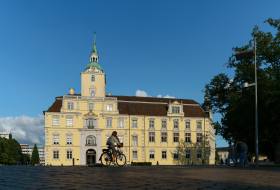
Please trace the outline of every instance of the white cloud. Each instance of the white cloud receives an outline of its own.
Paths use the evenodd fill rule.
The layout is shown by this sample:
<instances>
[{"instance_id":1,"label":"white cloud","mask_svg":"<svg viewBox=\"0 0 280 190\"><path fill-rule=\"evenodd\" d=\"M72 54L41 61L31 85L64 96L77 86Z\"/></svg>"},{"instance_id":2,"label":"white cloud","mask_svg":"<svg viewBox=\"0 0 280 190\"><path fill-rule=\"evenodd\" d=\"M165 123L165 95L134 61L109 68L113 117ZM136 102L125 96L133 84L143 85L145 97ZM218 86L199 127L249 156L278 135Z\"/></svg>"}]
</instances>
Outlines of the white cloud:
<instances>
[{"instance_id":1,"label":"white cloud","mask_svg":"<svg viewBox=\"0 0 280 190\"><path fill-rule=\"evenodd\" d=\"M146 91L142 90L138 90L140 89L136 90L135 96L136 94L136 96L145 97L149 97L148 93ZM167 95L169 94L163 96L163 95L160 94L155 97L162 98L177 98L174 96Z\"/></svg>"},{"instance_id":2,"label":"white cloud","mask_svg":"<svg viewBox=\"0 0 280 190\"><path fill-rule=\"evenodd\" d=\"M29 144L31 145L35 143L38 144L44 144L44 120L42 115L41 115L37 117L33 117L22 115L24 116L8 117L0 117L0 132L11 132L13 137L14 138L20 143L24 143Z\"/></svg>"},{"instance_id":3,"label":"white cloud","mask_svg":"<svg viewBox=\"0 0 280 190\"><path fill-rule=\"evenodd\" d=\"M146 93L144 90L138 90L140 89L136 90L135 96L136 95L137 96L144 97L148 97L147 91Z\"/></svg>"}]
</instances>

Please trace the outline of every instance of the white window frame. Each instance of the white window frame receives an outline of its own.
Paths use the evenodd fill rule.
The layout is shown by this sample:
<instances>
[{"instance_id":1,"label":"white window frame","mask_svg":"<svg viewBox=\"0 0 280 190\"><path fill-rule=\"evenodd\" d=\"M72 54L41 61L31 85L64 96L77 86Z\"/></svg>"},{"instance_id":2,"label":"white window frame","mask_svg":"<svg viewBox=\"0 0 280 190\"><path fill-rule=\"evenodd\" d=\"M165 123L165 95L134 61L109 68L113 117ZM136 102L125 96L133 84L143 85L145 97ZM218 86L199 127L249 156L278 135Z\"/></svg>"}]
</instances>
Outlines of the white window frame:
<instances>
[{"instance_id":1,"label":"white window frame","mask_svg":"<svg viewBox=\"0 0 280 190\"><path fill-rule=\"evenodd\" d=\"M186 132L185 135L185 142L187 143L191 143L191 133L190 132ZM188 139L188 140L187 141L187 139Z\"/></svg>"},{"instance_id":2,"label":"white window frame","mask_svg":"<svg viewBox=\"0 0 280 190\"><path fill-rule=\"evenodd\" d=\"M66 116L66 126L68 127L72 127L73 125L73 116Z\"/></svg>"},{"instance_id":3,"label":"white window frame","mask_svg":"<svg viewBox=\"0 0 280 190\"><path fill-rule=\"evenodd\" d=\"M59 126L60 124L60 120L59 115L53 115L52 118L52 125L55 126Z\"/></svg>"},{"instance_id":4,"label":"white window frame","mask_svg":"<svg viewBox=\"0 0 280 190\"><path fill-rule=\"evenodd\" d=\"M174 143L178 143L179 141L180 136L179 132L173 132L173 141ZM177 139L178 137L178 141L175 141L175 137ZM176 134L176 135L175 136L175 134Z\"/></svg>"},{"instance_id":5,"label":"white window frame","mask_svg":"<svg viewBox=\"0 0 280 190\"><path fill-rule=\"evenodd\" d=\"M67 160L71 160L73 157L73 151L71 150L67 150L66 152L66 156Z\"/></svg>"},{"instance_id":6,"label":"white window frame","mask_svg":"<svg viewBox=\"0 0 280 190\"><path fill-rule=\"evenodd\" d=\"M138 151L137 150L133 150L132 153L132 158L133 160L137 160L138 158Z\"/></svg>"},{"instance_id":7,"label":"white window frame","mask_svg":"<svg viewBox=\"0 0 280 190\"><path fill-rule=\"evenodd\" d=\"M59 158L59 150L53 150L53 159L58 160Z\"/></svg>"},{"instance_id":8,"label":"white window frame","mask_svg":"<svg viewBox=\"0 0 280 190\"><path fill-rule=\"evenodd\" d=\"M66 137L66 144L68 145L72 145L73 141L72 143L72 134L67 134Z\"/></svg>"},{"instance_id":9,"label":"white window frame","mask_svg":"<svg viewBox=\"0 0 280 190\"><path fill-rule=\"evenodd\" d=\"M188 118L186 121L185 119L185 129L190 130L191 126L191 122Z\"/></svg>"},{"instance_id":10,"label":"white window frame","mask_svg":"<svg viewBox=\"0 0 280 190\"><path fill-rule=\"evenodd\" d=\"M155 160L155 151L154 150L150 150L149 153L149 159L151 160Z\"/></svg>"},{"instance_id":11,"label":"white window frame","mask_svg":"<svg viewBox=\"0 0 280 190\"><path fill-rule=\"evenodd\" d=\"M118 123L118 128L124 128L124 123L125 121L124 120L126 119L122 118L119 118Z\"/></svg>"},{"instance_id":12,"label":"white window frame","mask_svg":"<svg viewBox=\"0 0 280 190\"><path fill-rule=\"evenodd\" d=\"M70 110L74 110L74 102L72 101L68 101L67 104L67 109Z\"/></svg>"},{"instance_id":13,"label":"white window frame","mask_svg":"<svg viewBox=\"0 0 280 190\"><path fill-rule=\"evenodd\" d=\"M173 119L173 129L179 129L179 119ZM177 125L176 126L176 124L177 124Z\"/></svg>"},{"instance_id":14,"label":"white window frame","mask_svg":"<svg viewBox=\"0 0 280 190\"><path fill-rule=\"evenodd\" d=\"M172 111L171 109L172 113L173 114L179 114L180 112L180 106L173 106L171 107Z\"/></svg>"},{"instance_id":15,"label":"white window frame","mask_svg":"<svg viewBox=\"0 0 280 190\"><path fill-rule=\"evenodd\" d=\"M198 130L202 130L202 120L197 120L196 123L196 129Z\"/></svg>"},{"instance_id":16,"label":"white window frame","mask_svg":"<svg viewBox=\"0 0 280 190\"><path fill-rule=\"evenodd\" d=\"M164 149L161 153L161 158L165 160L167 159L167 151L165 150ZM166 156L163 156L164 155Z\"/></svg>"},{"instance_id":17,"label":"white window frame","mask_svg":"<svg viewBox=\"0 0 280 190\"><path fill-rule=\"evenodd\" d=\"M138 146L138 136L136 135L132 135L132 145L134 146Z\"/></svg>"},{"instance_id":18,"label":"white window frame","mask_svg":"<svg viewBox=\"0 0 280 190\"><path fill-rule=\"evenodd\" d=\"M149 132L149 143L155 143L155 132Z\"/></svg>"},{"instance_id":19,"label":"white window frame","mask_svg":"<svg viewBox=\"0 0 280 190\"><path fill-rule=\"evenodd\" d=\"M163 143L167 143L168 137L168 133L164 131L165 132L161 132L161 142ZM164 135L162 134L166 134L165 137L166 141L163 141L163 139Z\"/></svg>"},{"instance_id":20,"label":"white window frame","mask_svg":"<svg viewBox=\"0 0 280 190\"><path fill-rule=\"evenodd\" d=\"M112 117L108 117L107 119L106 117L106 128L112 128L113 118Z\"/></svg>"},{"instance_id":21,"label":"white window frame","mask_svg":"<svg viewBox=\"0 0 280 190\"><path fill-rule=\"evenodd\" d=\"M161 121L161 128L163 129L167 129L167 120L165 119ZM165 123L165 124L164 125L164 123Z\"/></svg>"},{"instance_id":22,"label":"white window frame","mask_svg":"<svg viewBox=\"0 0 280 190\"><path fill-rule=\"evenodd\" d=\"M137 119L132 119L132 128L137 128L138 127L138 123Z\"/></svg>"},{"instance_id":23,"label":"white window frame","mask_svg":"<svg viewBox=\"0 0 280 190\"><path fill-rule=\"evenodd\" d=\"M106 111L113 111L113 104L107 104L106 107Z\"/></svg>"},{"instance_id":24,"label":"white window frame","mask_svg":"<svg viewBox=\"0 0 280 190\"><path fill-rule=\"evenodd\" d=\"M150 129L154 129L155 127L155 120L154 119L150 119L149 122L149 127Z\"/></svg>"},{"instance_id":25,"label":"white window frame","mask_svg":"<svg viewBox=\"0 0 280 190\"><path fill-rule=\"evenodd\" d=\"M52 139L53 141L53 143L51 144L55 145L59 145L59 135L58 134L54 134Z\"/></svg>"}]
</instances>

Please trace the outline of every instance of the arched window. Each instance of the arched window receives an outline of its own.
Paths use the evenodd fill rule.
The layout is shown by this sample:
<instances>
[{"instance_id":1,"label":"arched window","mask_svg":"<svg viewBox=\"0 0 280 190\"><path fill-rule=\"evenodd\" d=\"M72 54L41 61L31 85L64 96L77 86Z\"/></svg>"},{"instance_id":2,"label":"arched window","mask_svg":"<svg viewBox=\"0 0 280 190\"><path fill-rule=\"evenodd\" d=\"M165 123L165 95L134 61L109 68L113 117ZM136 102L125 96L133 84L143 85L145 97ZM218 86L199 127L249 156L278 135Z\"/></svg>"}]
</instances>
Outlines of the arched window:
<instances>
[{"instance_id":1,"label":"arched window","mask_svg":"<svg viewBox=\"0 0 280 190\"><path fill-rule=\"evenodd\" d=\"M88 136L87 135L86 141L86 145L95 146L96 144L96 137L92 135Z\"/></svg>"}]
</instances>

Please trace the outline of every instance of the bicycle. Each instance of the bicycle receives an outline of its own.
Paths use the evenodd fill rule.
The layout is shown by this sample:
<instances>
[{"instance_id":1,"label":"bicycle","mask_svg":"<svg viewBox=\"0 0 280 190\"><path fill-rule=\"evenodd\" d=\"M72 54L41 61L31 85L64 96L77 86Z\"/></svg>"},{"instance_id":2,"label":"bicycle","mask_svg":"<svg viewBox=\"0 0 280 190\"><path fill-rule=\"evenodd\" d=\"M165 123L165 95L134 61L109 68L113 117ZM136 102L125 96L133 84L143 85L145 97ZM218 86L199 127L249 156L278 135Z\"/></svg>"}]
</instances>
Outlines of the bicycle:
<instances>
[{"instance_id":1,"label":"bicycle","mask_svg":"<svg viewBox=\"0 0 280 190\"><path fill-rule=\"evenodd\" d=\"M120 148L123 146L122 143L121 145L116 147L117 149L115 157L115 161L113 161L113 154L112 150L108 148L106 149L102 149L102 153L99 160L100 160L102 165L107 166L111 165L111 163L115 163L119 166L123 166L126 165L126 157L123 153Z\"/></svg>"}]
</instances>

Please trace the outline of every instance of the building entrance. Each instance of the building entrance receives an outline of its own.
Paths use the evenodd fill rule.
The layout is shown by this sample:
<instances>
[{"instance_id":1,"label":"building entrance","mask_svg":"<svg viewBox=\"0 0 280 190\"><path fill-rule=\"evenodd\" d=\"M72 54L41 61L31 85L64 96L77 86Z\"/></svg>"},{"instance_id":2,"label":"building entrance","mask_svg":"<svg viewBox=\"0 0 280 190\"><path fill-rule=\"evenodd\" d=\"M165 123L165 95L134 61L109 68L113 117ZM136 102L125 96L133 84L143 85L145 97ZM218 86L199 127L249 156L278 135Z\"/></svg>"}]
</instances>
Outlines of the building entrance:
<instances>
[{"instance_id":1,"label":"building entrance","mask_svg":"<svg viewBox=\"0 0 280 190\"><path fill-rule=\"evenodd\" d=\"M86 151L86 162L88 166L93 165L96 163L96 151L94 149L90 149Z\"/></svg>"}]
</instances>

